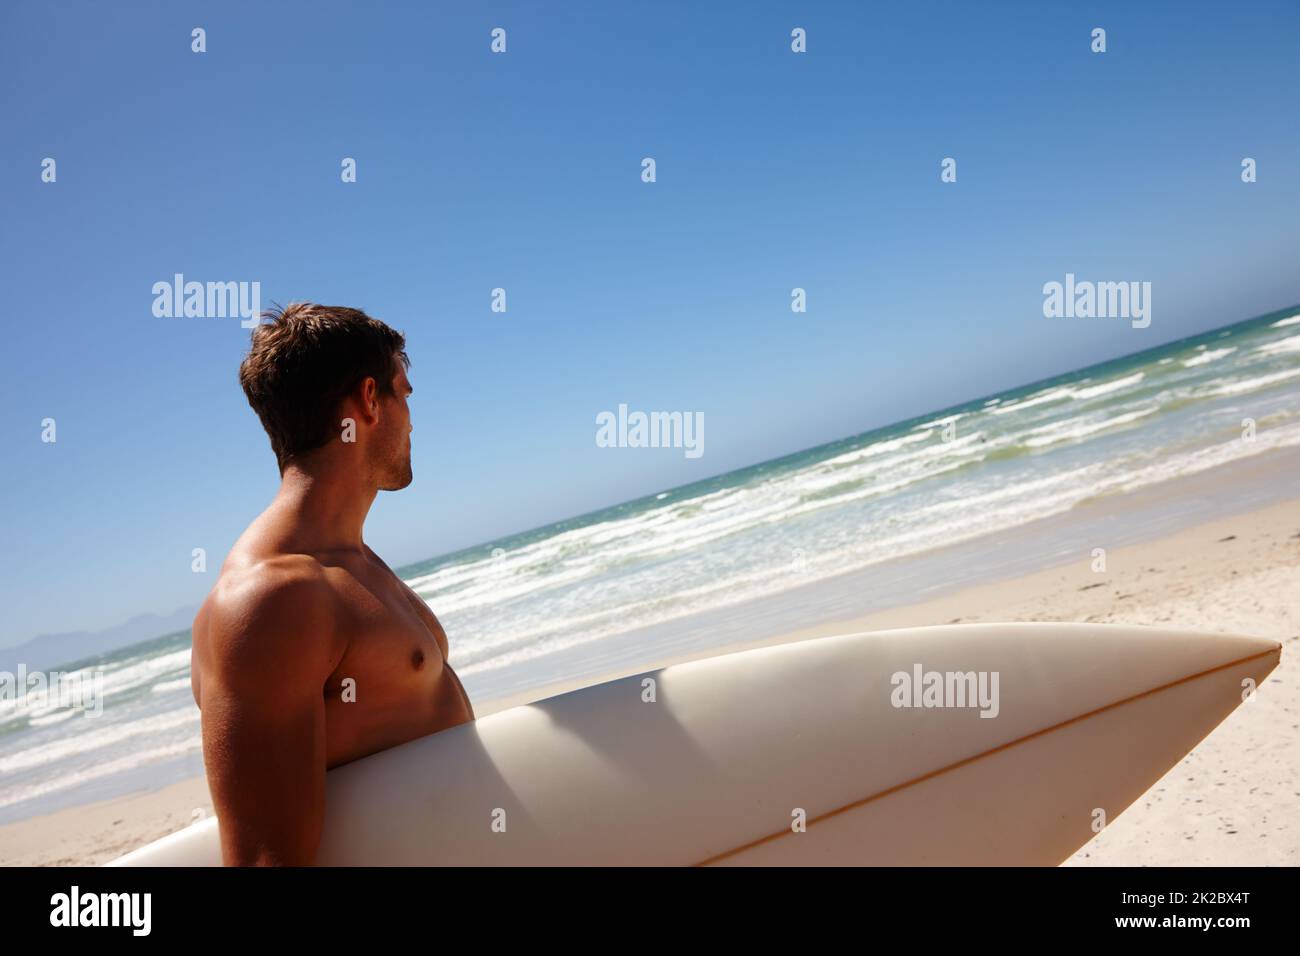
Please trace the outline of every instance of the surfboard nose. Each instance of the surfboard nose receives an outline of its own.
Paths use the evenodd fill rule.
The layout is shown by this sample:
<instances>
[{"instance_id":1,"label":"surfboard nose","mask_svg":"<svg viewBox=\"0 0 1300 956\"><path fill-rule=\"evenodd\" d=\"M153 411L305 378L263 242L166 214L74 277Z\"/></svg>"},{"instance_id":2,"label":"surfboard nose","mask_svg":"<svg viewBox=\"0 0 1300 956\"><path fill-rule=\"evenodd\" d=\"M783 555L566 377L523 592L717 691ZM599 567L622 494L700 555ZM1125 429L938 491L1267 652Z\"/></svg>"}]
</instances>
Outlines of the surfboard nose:
<instances>
[{"instance_id":1,"label":"surfboard nose","mask_svg":"<svg viewBox=\"0 0 1300 956\"><path fill-rule=\"evenodd\" d=\"M1262 654L1272 654L1280 660L1282 648L1282 642L1273 639L1253 637L1241 635L1234 635L1239 644L1245 649Z\"/></svg>"},{"instance_id":2,"label":"surfboard nose","mask_svg":"<svg viewBox=\"0 0 1300 956\"><path fill-rule=\"evenodd\" d=\"M1236 659L1241 662L1242 676L1252 678L1256 687L1262 684L1267 676L1280 664L1282 644L1277 640L1240 635L1232 635L1235 652L1241 656Z\"/></svg>"},{"instance_id":3,"label":"surfboard nose","mask_svg":"<svg viewBox=\"0 0 1300 956\"><path fill-rule=\"evenodd\" d=\"M1222 640L1240 651L1255 654L1271 653L1280 654L1282 647L1281 642L1275 639L1234 633L1226 634L1191 632L1195 636Z\"/></svg>"},{"instance_id":4,"label":"surfboard nose","mask_svg":"<svg viewBox=\"0 0 1300 956\"><path fill-rule=\"evenodd\" d=\"M1202 671L1231 670L1244 678L1252 678L1257 685L1279 665L1283 645L1275 639L1239 634L1227 634L1187 632L1185 638L1190 648L1199 652L1204 646L1214 646L1218 656L1223 657L1223 662L1216 667L1208 663L1202 667Z\"/></svg>"}]
</instances>

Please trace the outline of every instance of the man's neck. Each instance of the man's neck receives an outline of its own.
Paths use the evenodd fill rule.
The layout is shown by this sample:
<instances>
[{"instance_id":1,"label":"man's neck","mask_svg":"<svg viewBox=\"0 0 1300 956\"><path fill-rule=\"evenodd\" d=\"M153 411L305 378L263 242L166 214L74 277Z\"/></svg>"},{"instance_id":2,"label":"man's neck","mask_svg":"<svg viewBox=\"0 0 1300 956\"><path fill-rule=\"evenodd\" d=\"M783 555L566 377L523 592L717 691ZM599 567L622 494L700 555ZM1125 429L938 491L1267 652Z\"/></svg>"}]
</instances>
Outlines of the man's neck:
<instances>
[{"instance_id":1,"label":"man's neck","mask_svg":"<svg viewBox=\"0 0 1300 956\"><path fill-rule=\"evenodd\" d=\"M327 466L323 463L301 464L287 465L282 475L281 486L272 507L287 515L294 529L294 536L309 551L360 551L364 548L363 535L364 523L378 489L350 469Z\"/></svg>"}]
</instances>

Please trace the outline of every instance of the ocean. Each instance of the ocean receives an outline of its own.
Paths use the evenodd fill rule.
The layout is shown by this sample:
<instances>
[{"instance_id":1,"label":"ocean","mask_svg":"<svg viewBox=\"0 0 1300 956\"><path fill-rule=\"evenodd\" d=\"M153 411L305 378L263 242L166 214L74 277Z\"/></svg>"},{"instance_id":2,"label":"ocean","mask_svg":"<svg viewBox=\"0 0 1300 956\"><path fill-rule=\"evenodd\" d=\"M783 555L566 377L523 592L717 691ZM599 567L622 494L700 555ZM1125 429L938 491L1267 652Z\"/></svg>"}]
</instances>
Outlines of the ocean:
<instances>
[{"instance_id":1,"label":"ocean","mask_svg":"<svg viewBox=\"0 0 1300 956\"><path fill-rule=\"evenodd\" d=\"M1087 537L1037 537L1022 549L979 550L990 534L1079 513L1098 499L1144 490L1271 450L1300 445L1300 309L1292 308L854 436L399 569L399 575L432 606L450 636L452 662L475 701L668 657L916 600L930 591L1060 560ZM35 709L0 699L0 822L161 785L202 773L198 714L189 689L188 630L57 668L67 674L104 670L104 713L91 720L74 707ZM1279 497L1296 494L1298 485L1270 491ZM1141 533L1128 526L1105 540ZM1201 500L1199 518L1217 504Z\"/></svg>"}]
</instances>

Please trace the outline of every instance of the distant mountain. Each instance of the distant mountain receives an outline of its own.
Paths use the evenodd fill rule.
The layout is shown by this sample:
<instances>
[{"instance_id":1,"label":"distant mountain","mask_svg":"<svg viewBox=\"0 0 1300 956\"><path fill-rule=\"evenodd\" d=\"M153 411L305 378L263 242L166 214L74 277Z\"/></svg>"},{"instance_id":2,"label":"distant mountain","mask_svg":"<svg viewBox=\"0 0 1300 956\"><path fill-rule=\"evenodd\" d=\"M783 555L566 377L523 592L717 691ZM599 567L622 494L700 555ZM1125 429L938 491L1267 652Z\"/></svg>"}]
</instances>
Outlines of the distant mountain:
<instances>
[{"instance_id":1,"label":"distant mountain","mask_svg":"<svg viewBox=\"0 0 1300 956\"><path fill-rule=\"evenodd\" d=\"M181 608L166 615L149 613L136 616L118 626L95 632L81 631L42 635L16 646L0 649L0 669L13 673L21 661L30 670L43 670L153 638L188 629L198 609L198 605Z\"/></svg>"}]
</instances>

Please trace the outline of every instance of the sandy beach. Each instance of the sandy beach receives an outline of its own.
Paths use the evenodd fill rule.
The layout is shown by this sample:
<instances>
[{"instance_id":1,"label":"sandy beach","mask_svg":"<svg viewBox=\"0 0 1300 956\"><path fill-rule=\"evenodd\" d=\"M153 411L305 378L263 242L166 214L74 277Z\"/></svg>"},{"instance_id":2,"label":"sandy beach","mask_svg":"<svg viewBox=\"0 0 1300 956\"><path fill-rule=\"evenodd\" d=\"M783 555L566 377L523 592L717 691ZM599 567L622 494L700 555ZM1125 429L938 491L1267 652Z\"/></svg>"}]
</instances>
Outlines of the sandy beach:
<instances>
[{"instance_id":1,"label":"sandy beach","mask_svg":"<svg viewBox=\"0 0 1300 956\"><path fill-rule=\"evenodd\" d=\"M1282 661L1251 704L1242 707L1103 832L1068 861L1066 865L1300 865L1300 666L1300 498L1239 515L1214 520L1156 540L1111 551L1106 573L1095 573L1084 560L1011 579L963 589L926 601L846 621L828 623L760 642L733 645L729 650L855 631L944 623L1049 620L1155 625L1272 637L1284 643ZM0 865L97 865L185 825L212 809L204 778L198 777L164 788L0 826ZM478 703L478 716L568 690L567 685L553 685L514 697ZM705 655L697 654L660 663L673 663Z\"/></svg>"}]
</instances>

